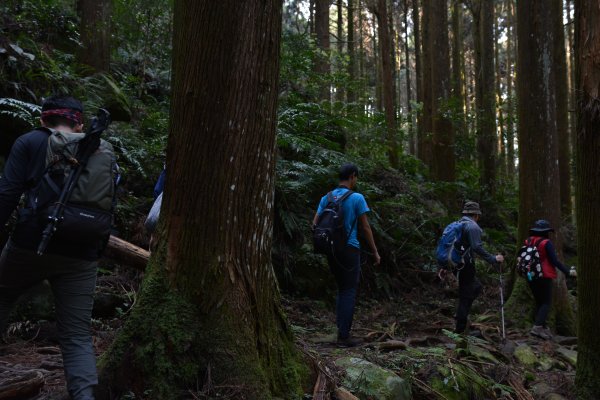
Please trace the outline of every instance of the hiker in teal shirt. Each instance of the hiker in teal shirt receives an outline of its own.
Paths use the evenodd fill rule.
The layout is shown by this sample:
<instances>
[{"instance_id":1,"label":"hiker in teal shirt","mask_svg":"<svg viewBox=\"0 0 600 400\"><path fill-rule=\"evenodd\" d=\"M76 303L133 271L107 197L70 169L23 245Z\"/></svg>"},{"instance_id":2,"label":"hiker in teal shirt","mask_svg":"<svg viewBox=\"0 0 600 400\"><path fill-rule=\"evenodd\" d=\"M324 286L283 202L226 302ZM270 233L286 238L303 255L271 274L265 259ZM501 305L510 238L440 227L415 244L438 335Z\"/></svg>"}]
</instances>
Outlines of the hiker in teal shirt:
<instances>
[{"instance_id":1,"label":"hiker in teal shirt","mask_svg":"<svg viewBox=\"0 0 600 400\"><path fill-rule=\"evenodd\" d=\"M344 250L327 256L330 269L335 277L338 289L336 305L336 322L338 329L337 343L341 346L355 346L360 342L350 337L350 333L353 317L356 293L360 276L361 267L360 258L360 246L357 236L358 229L360 229L373 254L375 266L380 263L380 258L367 217L369 209L363 195L359 193L353 192L342 201L345 230L348 238ZM339 175L339 186L331 192L334 201L340 199L350 190L355 188L358 177L358 169L356 165L348 163L341 167ZM322 197L313 221L313 226L317 224L319 217L329 202L329 194Z\"/></svg>"}]
</instances>

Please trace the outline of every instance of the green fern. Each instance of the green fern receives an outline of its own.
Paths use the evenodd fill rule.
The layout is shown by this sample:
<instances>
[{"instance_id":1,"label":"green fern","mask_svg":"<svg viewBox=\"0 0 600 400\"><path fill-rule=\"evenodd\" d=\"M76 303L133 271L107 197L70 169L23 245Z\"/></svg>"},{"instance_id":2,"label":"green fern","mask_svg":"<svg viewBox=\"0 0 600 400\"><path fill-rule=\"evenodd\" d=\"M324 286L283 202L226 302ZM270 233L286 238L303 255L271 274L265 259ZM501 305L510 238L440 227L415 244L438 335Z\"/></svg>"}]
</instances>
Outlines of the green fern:
<instances>
[{"instance_id":1,"label":"green fern","mask_svg":"<svg viewBox=\"0 0 600 400\"><path fill-rule=\"evenodd\" d=\"M37 105L19 100L10 98L0 98L0 117L4 117L10 119L15 120L20 124L25 124L32 128L36 125L41 113L41 107Z\"/></svg>"}]
</instances>

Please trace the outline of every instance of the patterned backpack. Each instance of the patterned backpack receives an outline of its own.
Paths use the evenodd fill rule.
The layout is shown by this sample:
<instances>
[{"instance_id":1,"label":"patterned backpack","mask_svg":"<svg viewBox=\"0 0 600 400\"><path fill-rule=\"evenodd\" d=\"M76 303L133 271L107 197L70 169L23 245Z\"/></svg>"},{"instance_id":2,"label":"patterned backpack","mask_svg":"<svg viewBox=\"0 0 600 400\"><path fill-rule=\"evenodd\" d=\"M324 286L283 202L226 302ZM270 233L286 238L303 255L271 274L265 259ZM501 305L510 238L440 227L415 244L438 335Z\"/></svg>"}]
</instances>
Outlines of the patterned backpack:
<instances>
[{"instance_id":1,"label":"patterned backpack","mask_svg":"<svg viewBox=\"0 0 600 400\"><path fill-rule=\"evenodd\" d=\"M542 239L537 241L530 237L525 241L525 245L521 247L518 254L516 268L518 273L529 281L532 281L538 279L543 278L543 273L542 264L538 249L538 245L543 245L548 239Z\"/></svg>"}]
</instances>

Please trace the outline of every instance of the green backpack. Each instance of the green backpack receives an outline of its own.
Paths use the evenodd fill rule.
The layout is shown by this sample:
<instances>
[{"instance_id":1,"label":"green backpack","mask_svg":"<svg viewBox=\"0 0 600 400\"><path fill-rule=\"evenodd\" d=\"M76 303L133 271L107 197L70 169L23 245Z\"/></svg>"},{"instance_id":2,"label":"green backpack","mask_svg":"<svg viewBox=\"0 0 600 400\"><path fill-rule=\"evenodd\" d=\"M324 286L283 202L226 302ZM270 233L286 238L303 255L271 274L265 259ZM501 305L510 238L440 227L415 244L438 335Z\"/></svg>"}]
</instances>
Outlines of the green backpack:
<instances>
[{"instance_id":1,"label":"green backpack","mask_svg":"<svg viewBox=\"0 0 600 400\"><path fill-rule=\"evenodd\" d=\"M108 238L112 225L115 200L115 179L116 163L112 145L104 140L100 140L100 145L89 159L79 178L76 182L71 196L65 207L63 218L60 222L54 236L72 241L84 243L90 243ZM28 194L28 206L38 218L42 230L48 220L58 199L71 170L78 163L76 158L79 142L86 135L82 133L67 133L54 130L50 130L46 153L46 170L38 183Z\"/></svg>"}]
</instances>

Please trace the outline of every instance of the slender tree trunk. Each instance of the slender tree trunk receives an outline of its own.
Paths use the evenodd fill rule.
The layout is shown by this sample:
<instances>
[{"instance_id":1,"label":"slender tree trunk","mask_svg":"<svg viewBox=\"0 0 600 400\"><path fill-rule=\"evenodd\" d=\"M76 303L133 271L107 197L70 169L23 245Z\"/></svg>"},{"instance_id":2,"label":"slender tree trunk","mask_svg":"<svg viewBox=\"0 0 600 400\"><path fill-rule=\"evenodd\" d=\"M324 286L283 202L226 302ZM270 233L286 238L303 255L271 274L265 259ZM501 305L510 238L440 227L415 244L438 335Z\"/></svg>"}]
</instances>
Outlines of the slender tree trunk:
<instances>
[{"instance_id":1,"label":"slender tree trunk","mask_svg":"<svg viewBox=\"0 0 600 400\"><path fill-rule=\"evenodd\" d=\"M574 38L575 24L572 17L573 0L566 0L567 32L567 34L569 53L567 58L569 67L569 114L572 149L576 140L576 121L577 115L575 111L577 106L576 101L576 79L575 75L576 64L575 45Z\"/></svg>"},{"instance_id":2,"label":"slender tree trunk","mask_svg":"<svg viewBox=\"0 0 600 400\"><path fill-rule=\"evenodd\" d=\"M408 15L409 13L408 0L403 0L403 13L404 35L405 70L406 90L406 107L408 115L408 120L409 152L412 156L416 154L416 150L414 124L412 109L412 94L410 66L411 66L410 59L408 25Z\"/></svg>"},{"instance_id":3,"label":"slender tree trunk","mask_svg":"<svg viewBox=\"0 0 600 400\"><path fill-rule=\"evenodd\" d=\"M380 39L378 36L379 26L376 15L373 13L372 18L373 34L371 38L373 44L372 51L372 60L376 70L375 91L376 110L380 112L384 112L383 84L382 60L380 55L381 47ZM365 70L365 79L367 81L369 73L366 67Z\"/></svg>"},{"instance_id":4,"label":"slender tree trunk","mask_svg":"<svg viewBox=\"0 0 600 400\"><path fill-rule=\"evenodd\" d=\"M496 183L496 164L497 144L495 98L494 75L494 64L493 51L494 47L493 30L494 9L492 0L477 0L474 5L473 14L476 28L474 32L475 54L476 88L477 118L477 144L481 175L481 189L488 194L494 194Z\"/></svg>"},{"instance_id":5,"label":"slender tree trunk","mask_svg":"<svg viewBox=\"0 0 600 400\"><path fill-rule=\"evenodd\" d=\"M79 61L83 64L90 66L96 72L107 72L110 68L110 24L111 4L111 0L78 0L77 5L80 18L80 29L82 48L79 53Z\"/></svg>"},{"instance_id":6,"label":"slender tree trunk","mask_svg":"<svg viewBox=\"0 0 600 400\"><path fill-rule=\"evenodd\" d=\"M559 143L558 146L560 177L560 194L561 210L563 217L570 217L572 212L571 201L571 180L570 165L571 151L568 109L569 105L568 74L565 45L565 39L563 17L563 0L552 0L552 7L554 7L555 31L554 65L556 76L556 95L557 117L557 126Z\"/></svg>"},{"instance_id":7,"label":"slender tree trunk","mask_svg":"<svg viewBox=\"0 0 600 400\"><path fill-rule=\"evenodd\" d=\"M494 6L494 41L495 81L495 92L498 126L497 133L499 149L500 167L496 172L504 177L506 174L506 152L505 141L504 118L504 114L503 110L504 104L502 96L502 92L501 79L502 75L500 70L501 66L499 58L500 46L500 27L498 23L499 17L502 13L502 3L496 5L501 9L498 12Z\"/></svg>"},{"instance_id":8,"label":"slender tree trunk","mask_svg":"<svg viewBox=\"0 0 600 400\"><path fill-rule=\"evenodd\" d=\"M507 176L510 181L514 181L515 173L515 146L514 139L515 135L514 128L514 101L513 84L514 80L513 69L514 54L513 45L515 42L515 20L513 0L507 0L508 29L507 33L506 56L507 86L507 126L506 135L507 157Z\"/></svg>"},{"instance_id":9,"label":"slender tree trunk","mask_svg":"<svg viewBox=\"0 0 600 400\"><path fill-rule=\"evenodd\" d=\"M127 321L101 362L100 375L105 398L118 398L130 390L137 397L168 398L189 396L203 386L216 388L208 395L219 397L218 387L240 388L239 398L302 397L301 377L306 369L299 362L292 335L280 305L280 298L271 262L274 185L276 108L277 104L282 3L276 0L220 1L176 0L174 6L173 87L167 163L169 173L157 236L158 247L152 254L140 294ZM201 47L196 38L203 38Z\"/></svg>"},{"instance_id":10,"label":"slender tree trunk","mask_svg":"<svg viewBox=\"0 0 600 400\"><path fill-rule=\"evenodd\" d=\"M423 12L421 25L422 31L421 40L422 38L422 77L423 87L422 91L423 97L422 122L422 130L419 136L419 146L418 157L431 169L433 165L432 118L432 82L431 78L432 64L432 57L430 44L431 26L430 20L431 8L431 2L437 0L422 0L422 8Z\"/></svg>"},{"instance_id":11,"label":"slender tree trunk","mask_svg":"<svg viewBox=\"0 0 600 400\"><path fill-rule=\"evenodd\" d=\"M450 98L450 67L448 26L448 13L446 1L431 0L431 12L429 22L431 26L430 38L431 59L436 61L431 63L431 72L433 132L433 177L440 181L453 182L455 178L454 133L452 122L447 116L447 110Z\"/></svg>"},{"instance_id":12,"label":"slender tree trunk","mask_svg":"<svg viewBox=\"0 0 600 400\"><path fill-rule=\"evenodd\" d=\"M321 54L318 54L316 58L315 70L322 76L326 75L330 73L330 64L329 60L330 52L329 12L331 0L315 0L315 29L317 46L321 50ZM330 101L330 86L328 78L321 81L320 96L320 100Z\"/></svg>"},{"instance_id":13,"label":"slender tree trunk","mask_svg":"<svg viewBox=\"0 0 600 400\"><path fill-rule=\"evenodd\" d=\"M561 222L559 174L558 161L558 136L556 124L555 67L547 60L554 60L555 21L552 7L548 7L546 1L538 0L519 0L517 4L518 36L517 86L519 102L518 113L519 155L519 208L518 241L522 243L534 221L541 218L549 220L553 226L559 227ZM553 294L553 310L555 318L555 326L558 333L571 335L575 333L575 323L563 275L559 273L559 279L555 280ZM509 311L517 315L527 315L531 308L531 303L520 301L529 291L524 279L518 279L508 304ZM561 250L561 239L559 231L554 246ZM534 19L537 23L531 24Z\"/></svg>"},{"instance_id":14,"label":"slender tree trunk","mask_svg":"<svg viewBox=\"0 0 600 400\"><path fill-rule=\"evenodd\" d=\"M355 87L357 70L356 61L355 26L354 22L355 14L355 4L356 0L348 0L347 29L347 47L349 63L348 64L348 72L350 83L347 89L347 102L352 103L356 102L356 92Z\"/></svg>"},{"instance_id":15,"label":"slender tree trunk","mask_svg":"<svg viewBox=\"0 0 600 400\"><path fill-rule=\"evenodd\" d=\"M600 270L598 264L600 249L597 242L600 235L600 181L598 173L600 169L600 158L597 153L600 148L600 10L596 1L575 0L575 30L577 101L577 142L576 209L578 245L578 343L576 386L578 399L596 399L600 393L600 335L600 319L597 314L600 309Z\"/></svg>"},{"instance_id":16,"label":"slender tree trunk","mask_svg":"<svg viewBox=\"0 0 600 400\"><path fill-rule=\"evenodd\" d=\"M315 6L316 0L309 0L309 31L310 35L316 35L315 28Z\"/></svg>"},{"instance_id":17,"label":"slender tree trunk","mask_svg":"<svg viewBox=\"0 0 600 400\"><path fill-rule=\"evenodd\" d=\"M415 64L416 86L416 96L417 103L423 104L423 76L421 39L422 35L420 27L421 26L420 21L419 0L413 0L412 14L413 28L413 36L415 52ZM423 150L421 149L423 133L423 112L422 110L417 113L417 122L416 137L414 138L415 148L415 154L423 161Z\"/></svg>"},{"instance_id":18,"label":"slender tree trunk","mask_svg":"<svg viewBox=\"0 0 600 400\"><path fill-rule=\"evenodd\" d=\"M452 96L456 105L458 116L458 122L456 125L456 136L466 136L465 103L464 81L463 77L464 71L463 53L462 16L462 2L459 0L454 0L452 6Z\"/></svg>"},{"instance_id":19,"label":"slender tree trunk","mask_svg":"<svg viewBox=\"0 0 600 400\"><path fill-rule=\"evenodd\" d=\"M377 0L377 5L371 9L377 18L378 33L380 46L379 46L381 63L383 103L387 128L387 134L386 138L388 149L388 157L391 167L398 168L398 162L399 150L397 136L397 127L394 102L394 83L392 71L392 62L391 58L392 50L392 43L390 33L388 9L386 0Z\"/></svg>"},{"instance_id":20,"label":"slender tree trunk","mask_svg":"<svg viewBox=\"0 0 600 400\"><path fill-rule=\"evenodd\" d=\"M342 57L344 50L344 30L343 7L343 0L337 0L337 49L338 53L337 57L338 61L338 69L341 71L343 68L343 64ZM342 85L337 84L336 89L336 97L338 101L343 102L345 98L345 91Z\"/></svg>"}]
</instances>

